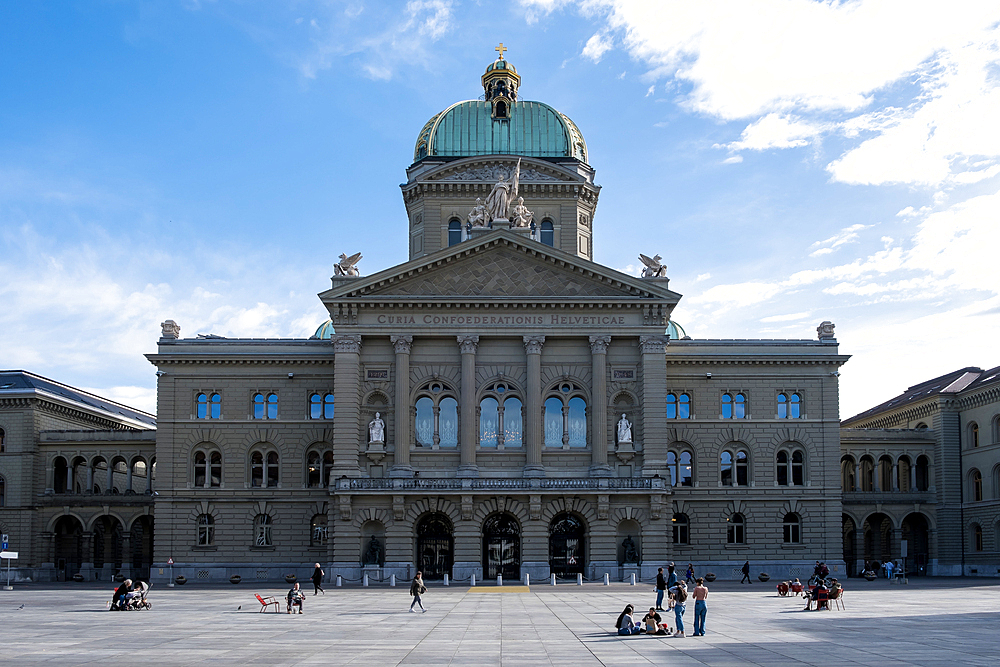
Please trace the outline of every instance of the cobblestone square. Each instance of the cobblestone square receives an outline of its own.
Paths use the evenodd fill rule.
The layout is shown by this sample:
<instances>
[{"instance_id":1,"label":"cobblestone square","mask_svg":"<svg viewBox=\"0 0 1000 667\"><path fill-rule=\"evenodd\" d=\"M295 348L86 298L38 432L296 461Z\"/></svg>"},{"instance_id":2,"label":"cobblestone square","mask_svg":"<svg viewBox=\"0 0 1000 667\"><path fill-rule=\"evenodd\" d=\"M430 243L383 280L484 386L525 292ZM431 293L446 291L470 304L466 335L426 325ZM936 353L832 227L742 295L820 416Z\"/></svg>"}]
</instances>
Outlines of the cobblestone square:
<instances>
[{"instance_id":1,"label":"cobblestone square","mask_svg":"<svg viewBox=\"0 0 1000 667\"><path fill-rule=\"evenodd\" d=\"M194 586L150 589L151 611L112 613L105 611L112 587L89 584L25 585L0 593L0 623L4 628L0 659L3 664L304 665L502 665L506 667L544 665L572 667L588 665L795 665L996 665L1000 642L996 630L1000 601L1000 581L914 578L905 587L853 579L846 584L845 610L804 612L801 598L778 598L773 582L741 586L728 581L711 586L705 638L619 637L611 631L617 615L627 602L642 610L656 601L650 585L573 585L517 587L499 594L495 587L447 587L433 582L424 598L428 613L408 613L407 587L328 588L326 596L307 596L304 615L280 613L260 613L254 593L284 598L286 587ZM683 618L690 634L693 623L693 604Z\"/></svg>"}]
</instances>

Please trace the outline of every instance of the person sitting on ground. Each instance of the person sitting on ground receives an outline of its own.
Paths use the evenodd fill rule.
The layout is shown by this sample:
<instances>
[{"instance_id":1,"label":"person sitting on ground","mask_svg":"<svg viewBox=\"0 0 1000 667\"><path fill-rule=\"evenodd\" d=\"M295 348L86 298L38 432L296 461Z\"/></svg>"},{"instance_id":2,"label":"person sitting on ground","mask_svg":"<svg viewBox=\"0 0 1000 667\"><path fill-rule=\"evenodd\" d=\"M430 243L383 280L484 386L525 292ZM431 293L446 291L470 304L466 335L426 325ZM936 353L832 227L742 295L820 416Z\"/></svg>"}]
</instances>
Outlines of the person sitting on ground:
<instances>
[{"instance_id":1,"label":"person sitting on ground","mask_svg":"<svg viewBox=\"0 0 1000 667\"><path fill-rule=\"evenodd\" d=\"M293 607L297 605L299 614L303 614L303 604L305 596L304 592L300 590L300 585L296 582L286 596L287 602L287 614L293 614Z\"/></svg>"},{"instance_id":2,"label":"person sitting on ground","mask_svg":"<svg viewBox=\"0 0 1000 667\"><path fill-rule=\"evenodd\" d=\"M646 634L668 635L668 627L662 624L662 620L655 608L651 607L648 612L643 618L641 622L643 629Z\"/></svg>"},{"instance_id":3,"label":"person sitting on ground","mask_svg":"<svg viewBox=\"0 0 1000 667\"><path fill-rule=\"evenodd\" d=\"M125 579L115 591L113 595L111 610L124 610L126 597L131 589L133 583L131 579Z\"/></svg>"},{"instance_id":4,"label":"person sitting on ground","mask_svg":"<svg viewBox=\"0 0 1000 667\"><path fill-rule=\"evenodd\" d=\"M616 627L618 635L633 635L638 634L640 630L640 626L635 623L632 615L634 608L630 604L626 606L616 622Z\"/></svg>"}]
</instances>

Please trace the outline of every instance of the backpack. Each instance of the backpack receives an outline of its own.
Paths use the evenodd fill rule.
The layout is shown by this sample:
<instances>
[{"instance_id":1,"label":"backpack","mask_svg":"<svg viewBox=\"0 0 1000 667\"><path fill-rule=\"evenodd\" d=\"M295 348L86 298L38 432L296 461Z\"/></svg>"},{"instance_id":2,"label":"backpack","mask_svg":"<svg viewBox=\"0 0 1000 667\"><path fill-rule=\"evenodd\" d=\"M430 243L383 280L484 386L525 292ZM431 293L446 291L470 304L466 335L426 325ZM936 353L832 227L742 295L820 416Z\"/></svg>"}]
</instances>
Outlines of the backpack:
<instances>
[{"instance_id":1,"label":"backpack","mask_svg":"<svg viewBox=\"0 0 1000 667\"><path fill-rule=\"evenodd\" d=\"M677 602L684 603L687 598L687 594L686 590L682 587L677 587L676 592L676 598Z\"/></svg>"}]
</instances>

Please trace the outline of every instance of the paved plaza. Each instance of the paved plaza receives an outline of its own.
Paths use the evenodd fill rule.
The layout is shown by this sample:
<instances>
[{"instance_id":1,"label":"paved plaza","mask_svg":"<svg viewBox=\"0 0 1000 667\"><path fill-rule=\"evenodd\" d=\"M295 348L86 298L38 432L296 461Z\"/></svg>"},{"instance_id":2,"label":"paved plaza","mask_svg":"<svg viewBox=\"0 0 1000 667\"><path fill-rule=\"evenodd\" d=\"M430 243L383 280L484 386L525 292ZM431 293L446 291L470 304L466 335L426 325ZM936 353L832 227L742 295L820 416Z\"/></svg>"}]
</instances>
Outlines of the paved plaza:
<instances>
[{"instance_id":1,"label":"paved plaza","mask_svg":"<svg viewBox=\"0 0 1000 667\"><path fill-rule=\"evenodd\" d=\"M283 597L287 586L188 586L151 589L152 611L111 613L104 610L112 587L94 584L18 585L14 591L0 591L0 664L15 664L294 665L505 665L554 665L572 667L591 665L793 665L998 665L1000 583L992 580L912 579L908 587L852 579L847 583L846 611L805 612L800 598L779 598L773 584L717 583L711 587L706 637L684 638L638 636L621 638L611 632L617 615L627 602L643 610L655 600L650 585L599 584L519 587L448 587L432 584L424 598L428 613L409 613L407 587L328 588L326 596L307 597L304 615L261 614L253 593ZM690 603L684 619L690 633L694 607Z\"/></svg>"}]
</instances>

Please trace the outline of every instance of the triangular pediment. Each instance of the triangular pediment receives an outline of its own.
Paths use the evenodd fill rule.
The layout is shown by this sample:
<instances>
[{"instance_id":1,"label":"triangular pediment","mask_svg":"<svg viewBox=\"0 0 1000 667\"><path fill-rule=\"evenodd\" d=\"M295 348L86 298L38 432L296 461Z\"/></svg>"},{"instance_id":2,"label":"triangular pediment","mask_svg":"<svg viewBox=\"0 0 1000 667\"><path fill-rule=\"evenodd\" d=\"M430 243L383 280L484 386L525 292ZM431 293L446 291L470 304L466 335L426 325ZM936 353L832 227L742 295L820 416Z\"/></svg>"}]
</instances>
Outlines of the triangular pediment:
<instances>
[{"instance_id":1,"label":"triangular pediment","mask_svg":"<svg viewBox=\"0 0 1000 667\"><path fill-rule=\"evenodd\" d=\"M461 301L511 300L520 303L543 301L577 302L610 301L651 301L674 304L681 297L667 288L665 279L653 280L636 278L525 238L511 231L500 230L368 277L337 280L334 288L320 295L324 302L401 300L414 301Z\"/></svg>"}]
</instances>

